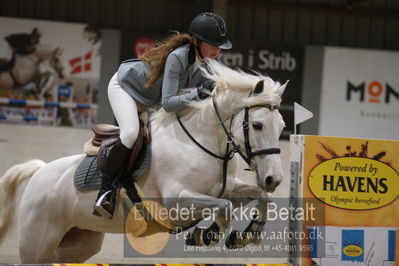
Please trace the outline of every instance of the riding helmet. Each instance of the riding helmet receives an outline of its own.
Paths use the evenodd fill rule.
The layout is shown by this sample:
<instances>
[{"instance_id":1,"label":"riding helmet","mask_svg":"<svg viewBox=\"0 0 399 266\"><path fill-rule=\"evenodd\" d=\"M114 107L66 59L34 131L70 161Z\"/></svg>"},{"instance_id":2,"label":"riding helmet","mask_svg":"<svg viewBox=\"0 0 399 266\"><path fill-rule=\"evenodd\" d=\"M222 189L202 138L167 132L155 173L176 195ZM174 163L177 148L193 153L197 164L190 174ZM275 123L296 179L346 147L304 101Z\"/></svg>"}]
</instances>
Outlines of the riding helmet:
<instances>
[{"instance_id":1,"label":"riding helmet","mask_svg":"<svg viewBox=\"0 0 399 266\"><path fill-rule=\"evenodd\" d=\"M200 40L222 49L232 49L232 44L227 38L227 27L225 22L222 17L216 14L209 12L204 12L196 16L192 21L189 26L189 33L193 35Z\"/></svg>"}]
</instances>

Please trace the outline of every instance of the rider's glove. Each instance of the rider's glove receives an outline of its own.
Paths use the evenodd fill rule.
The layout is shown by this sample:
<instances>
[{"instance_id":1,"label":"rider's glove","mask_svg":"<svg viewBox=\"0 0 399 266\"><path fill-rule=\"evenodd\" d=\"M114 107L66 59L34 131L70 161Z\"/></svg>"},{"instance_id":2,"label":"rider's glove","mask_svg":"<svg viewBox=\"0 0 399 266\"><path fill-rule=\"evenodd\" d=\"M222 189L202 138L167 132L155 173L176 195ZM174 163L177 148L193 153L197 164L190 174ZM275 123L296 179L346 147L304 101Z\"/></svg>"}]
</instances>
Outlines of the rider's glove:
<instances>
[{"instance_id":1,"label":"rider's glove","mask_svg":"<svg viewBox=\"0 0 399 266\"><path fill-rule=\"evenodd\" d=\"M197 87L197 92L198 96L200 99L204 99L209 96L212 91L213 90L215 86L215 82L212 80L205 80L204 82Z\"/></svg>"}]
</instances>

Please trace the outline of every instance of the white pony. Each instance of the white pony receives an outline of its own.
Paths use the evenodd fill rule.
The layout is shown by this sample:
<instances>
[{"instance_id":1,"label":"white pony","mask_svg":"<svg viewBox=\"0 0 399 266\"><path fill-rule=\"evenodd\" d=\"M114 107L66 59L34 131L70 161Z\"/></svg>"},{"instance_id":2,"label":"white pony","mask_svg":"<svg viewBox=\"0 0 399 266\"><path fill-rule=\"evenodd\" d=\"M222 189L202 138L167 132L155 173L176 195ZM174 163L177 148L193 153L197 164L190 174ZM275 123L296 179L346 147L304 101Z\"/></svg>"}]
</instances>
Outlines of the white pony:
<instances>
[{"instance_id":1,"label":"white pony","mask_svg":"<svg viewBox=\"0 0 399 266\"><path fill-rule=\"evenodd\" d=\"M209 228L197 228L188 235L187 244L193 245L212 246L220 240L219 233L226 230L232 217L227 213L235 199L258 200L258 211L245 232L258 232L263 229L266 217L266 201L281 181L282 171L278 145L279 137L285 124L278 110L285 87L265 76L248 74L230 69L212 60L208 62L209 70L205 74L217 84L210 97L200 102L194 103L179 114L182 123L191 136L191 138L176 119L176 114L167 113L161 110L151 119L152 155L150 167L137 182L146 197L159 200L160 204L168 209L175 205L177 199L183 205L188 203L184 198L196 203L195 221L203 208L215 209L215 221ZM73 178L76 168L86 155L82 154L58 159L49 163L38 160L31 161L11 167L0 180L0 241L13 223L16 223L20 239L19 250L22 263L69 262L83 262L100 251L105 233L124 233L125 219L122 200L119 198L113 219L107 219L95 216L92 213L97 191L78 192L73 185ZM209 153L230 159L235 152L241 154L256 173L257 182L247 183L234 176L239 166L238 160L231 159L225 174L223 170L224 160L214 157ZM242 246L252 242L260 242L255 238L237 239L235 230L226 240L227 247ZM170 229L190 226L194 220L172 220ZM200 148L193 140L194 138L204 149ZM225 183L220 181L225 175ZM15 208L17 215L13 217Z\"/></svg>"},{"instance_id":2,"label":"white pony","mask_svg":"<svg viewBox=\"0 0 399 266\"><path fill-rule=\"evenodd\" d=\"M49 45L43 44L37 44L33 52L27 55L15 54L15 65L8 71L0 72L0 88L5 89L12 89L24 86L29 83L34 82L38 88L42 96L53 84L55 78L63 78L64 74L63 73L64 68L61 59L62 50L59 48L55 48ZM44 78L48 78L46 82L42 82Z\"/></svg>"}]
</instances>

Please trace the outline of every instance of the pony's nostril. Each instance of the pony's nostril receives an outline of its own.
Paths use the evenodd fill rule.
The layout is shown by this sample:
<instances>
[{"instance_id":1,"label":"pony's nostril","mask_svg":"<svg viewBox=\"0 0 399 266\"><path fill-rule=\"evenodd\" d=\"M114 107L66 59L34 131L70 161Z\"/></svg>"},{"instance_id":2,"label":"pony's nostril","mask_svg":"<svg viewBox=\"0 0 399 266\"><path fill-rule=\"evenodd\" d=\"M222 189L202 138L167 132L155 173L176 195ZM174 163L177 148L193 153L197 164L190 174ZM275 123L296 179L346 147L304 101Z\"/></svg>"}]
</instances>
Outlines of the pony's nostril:
<instances>
[{"instance_id":1,"label":"pony's nostril","mask_svg":"<svg viewBox=\"0 0 399 266\"><path fill-rule=\"evenodd\" d=\"M265 180L266 187L267 186L272 186L274 183L274 178L271 176L267 176Z\"/></svg>"}]
</instances>

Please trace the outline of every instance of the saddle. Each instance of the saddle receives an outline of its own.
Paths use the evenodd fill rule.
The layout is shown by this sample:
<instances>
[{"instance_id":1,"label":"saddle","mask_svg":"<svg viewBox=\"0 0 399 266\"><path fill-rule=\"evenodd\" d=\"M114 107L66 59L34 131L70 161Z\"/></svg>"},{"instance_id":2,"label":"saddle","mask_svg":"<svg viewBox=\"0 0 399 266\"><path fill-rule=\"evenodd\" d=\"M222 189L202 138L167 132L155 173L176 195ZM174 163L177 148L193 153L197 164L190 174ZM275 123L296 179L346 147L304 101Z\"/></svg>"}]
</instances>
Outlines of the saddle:
<instances>
[{"instance_id":1,"label":"saddle","mask_svg":"<svg viewBox=\"0 0 399 266\"><path fill-rule=\"evenodd\" d=\"M84 152L86 156L80 163L75 172L74 179L75 188L80 191L95 190L100 188L103 175L101 170L106 162L99 154L109 151L118 138L120 133L119 127L109 124L95 124L92 128L94 135L84 146ZM126 175L120 180L125 188L133 185L149 167L151 159L151 139L150 132L140 119L140 127L137 139L132 149L126 169Z\"/></svg>"},{"instance_id":2,"label":"saddle","mask_svg":"<svg viewBox=\"0 0 399 266\"><path fill-rule=\"evenodd\" d=\"M132 148L131 154L129 158L127 169L126 173L131 173L144 159L146 153L147 145L151 143L151 139L150 132L141 120L139 120L140 126L138 136L136 141ZM92 129L94 136L92 139L92 145L96 147L100 147L99 153L100 155L105 146L108 150L110 145L118 139L120 132L119 127L109 124L97 124L92 127ZM105 163L99 156L97 159L97 165L100 170Z\"/></svg>"}]
</instances>

